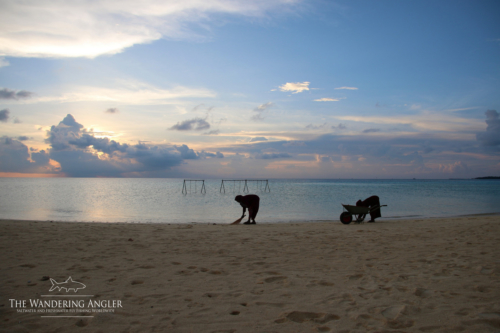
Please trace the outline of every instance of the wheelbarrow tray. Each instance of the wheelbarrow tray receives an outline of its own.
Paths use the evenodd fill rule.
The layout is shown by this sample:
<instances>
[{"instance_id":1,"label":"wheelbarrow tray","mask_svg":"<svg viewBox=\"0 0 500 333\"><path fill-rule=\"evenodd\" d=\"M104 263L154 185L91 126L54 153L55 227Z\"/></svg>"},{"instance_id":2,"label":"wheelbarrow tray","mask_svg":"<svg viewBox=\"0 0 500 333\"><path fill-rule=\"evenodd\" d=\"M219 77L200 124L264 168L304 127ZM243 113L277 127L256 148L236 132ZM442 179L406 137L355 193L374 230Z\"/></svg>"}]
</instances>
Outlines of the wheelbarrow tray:
<instances>
[{"instance_id":1,"label":"wheelbarrow tray","mask_svg":"<svg viewBox=\"0 0 500 333\"><path fill-rule=\"evenodd\" d=\"M370 208L368 207L356 206L350 205L346 205L342 204L343 207L350 213L356 215L365 214L369 214L370 212Z\"/></svg>"}]
</instances>

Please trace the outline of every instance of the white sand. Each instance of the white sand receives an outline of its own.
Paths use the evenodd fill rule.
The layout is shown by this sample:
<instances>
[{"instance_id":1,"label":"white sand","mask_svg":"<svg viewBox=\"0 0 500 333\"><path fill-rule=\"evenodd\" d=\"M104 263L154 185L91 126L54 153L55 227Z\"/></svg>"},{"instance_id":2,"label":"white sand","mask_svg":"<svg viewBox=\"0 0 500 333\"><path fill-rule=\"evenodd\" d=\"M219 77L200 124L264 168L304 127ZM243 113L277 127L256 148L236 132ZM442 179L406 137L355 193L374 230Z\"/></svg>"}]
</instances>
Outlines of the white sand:
<instances>
[{"instance_id":1,"label":"white sand","mask_svg":"<svg viewBox=\"0 0 500 333\"><path fill-rule=\"evenodd\" d=\"M410 220L344 225L339 222L241 225L102 224L50 222L0 221L1 239L0 332L450 332L500 332L500 216L471 216L456 218ZM120 300L123 307L111 313L94 312L70 314L92 316L92 318L49 318L40 313L21 313L8 300L56 299L55 294L65 296L58 299L90 300ZM61 283L69 277L87 286L78 292L50 291L51 280L42 281L42 276L49 276ZM73 297L67 295L94 295Z\"/></svg>"}]
</instances>

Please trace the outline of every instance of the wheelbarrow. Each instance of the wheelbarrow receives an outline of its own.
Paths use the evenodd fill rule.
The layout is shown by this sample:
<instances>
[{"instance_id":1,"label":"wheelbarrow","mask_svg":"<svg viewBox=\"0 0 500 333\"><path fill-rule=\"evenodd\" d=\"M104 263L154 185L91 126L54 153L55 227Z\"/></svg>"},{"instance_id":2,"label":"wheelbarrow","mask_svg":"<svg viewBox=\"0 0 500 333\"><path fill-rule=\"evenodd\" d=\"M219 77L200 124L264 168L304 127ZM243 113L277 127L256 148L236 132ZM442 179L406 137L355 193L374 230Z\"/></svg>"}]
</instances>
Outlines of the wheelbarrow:
<instances>
[{"instance_id":1,"label":"wheelbarrow","mask_svg":"<svg viewBox=\"0 0 500 333\"><path fill-rule=\"evenodd\" d=\"M340 216L340 221L344 224L350 224L353 220L353 216L356 218L355 223L360 223L364 221L366 215L370 213L372 211L380 208L381 207L385 207L388 205L380 205L371 207L371 208L367 207L348 205L347 205L341 204L344 208L343 214L342 212Z\"/></svg>"}]
</instances>

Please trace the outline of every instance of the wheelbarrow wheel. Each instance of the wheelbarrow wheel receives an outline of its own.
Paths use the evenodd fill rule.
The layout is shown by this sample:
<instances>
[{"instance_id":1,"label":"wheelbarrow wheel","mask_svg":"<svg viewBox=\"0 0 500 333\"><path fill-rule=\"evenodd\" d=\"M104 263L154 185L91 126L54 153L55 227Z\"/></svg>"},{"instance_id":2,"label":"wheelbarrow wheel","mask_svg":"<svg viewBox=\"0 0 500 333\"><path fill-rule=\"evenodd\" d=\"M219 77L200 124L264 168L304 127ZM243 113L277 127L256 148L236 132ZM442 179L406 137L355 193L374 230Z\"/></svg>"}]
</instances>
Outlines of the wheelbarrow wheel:
<instances>
[{"instance_id":1,"label":"wheelbarrow wheel","mask_svg":"<svg viewBox=\"0 0 500 333\"><path fill-rule=\"evenodd\" d=\"M346 224L350 224L352 222L353 218L352 214L348 212L344 212L340 215L340 219L341 223Z\"/></svg>"}]
</instances>

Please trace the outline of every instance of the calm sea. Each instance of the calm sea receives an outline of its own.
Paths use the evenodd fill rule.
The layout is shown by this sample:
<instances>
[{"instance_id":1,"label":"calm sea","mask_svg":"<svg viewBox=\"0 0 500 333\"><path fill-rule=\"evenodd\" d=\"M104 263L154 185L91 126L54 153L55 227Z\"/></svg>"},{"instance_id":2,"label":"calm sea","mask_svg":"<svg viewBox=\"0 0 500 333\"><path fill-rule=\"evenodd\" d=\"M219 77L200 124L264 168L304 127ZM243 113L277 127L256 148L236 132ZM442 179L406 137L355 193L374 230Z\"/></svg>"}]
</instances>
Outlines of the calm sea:
<instances>
[{"instance_id":1,"label":"calm sea","mask_svg":"<svg viewBox=\"0 0 500 333\"><path fill-rule=\"evenodd\" d=\"M166 223L229 223L240 217L242 208L234 200L235 195L244 194L244 183L234 182L225 182L225 193L220 193L221 180L205 180L206 194L200 193L201 183L187 183L187 193L183 195L183 179L130 179L114 178L110 179L68 178L0 178L0 219L71 221ZM388 219L403 218L455 216L473 214L500 213L500 181L490 180L269 180L270 192L265 191L265 182L248 182L248 193L257 194L261 199L261 207L256 222L276 222L337 220L342 211L341 203L350 204L373 195L379 195L382 204L388 204L382 210L382 217Z\"/></svg>"}]
</instances>

